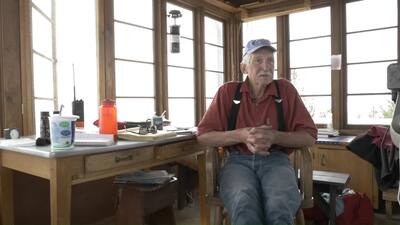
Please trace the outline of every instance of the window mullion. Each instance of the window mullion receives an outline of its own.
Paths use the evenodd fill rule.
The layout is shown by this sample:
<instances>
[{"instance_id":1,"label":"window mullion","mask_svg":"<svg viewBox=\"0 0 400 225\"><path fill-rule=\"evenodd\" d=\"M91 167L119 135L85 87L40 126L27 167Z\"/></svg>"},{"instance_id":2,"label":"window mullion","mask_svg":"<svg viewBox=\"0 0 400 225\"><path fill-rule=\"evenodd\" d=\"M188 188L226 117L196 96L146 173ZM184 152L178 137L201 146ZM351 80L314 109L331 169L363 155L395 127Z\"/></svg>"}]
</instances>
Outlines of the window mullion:
<instances>
[{"instance_id":1,"label":"window mullion","mask_svg":"<svg viewBox=\"0 0 400 225\"><path fill-rule=\"evenodd\" d=\"M56 20L55 22L56 14L56 8L55 4L56 4L55 0L52 0L51 3L51 17L52 37L52 55L53 75L53 87L54 105L54 109L57 109L58 107L58 100L57 75L57 59L56 40Z\"/></svg>"}]
</instances>

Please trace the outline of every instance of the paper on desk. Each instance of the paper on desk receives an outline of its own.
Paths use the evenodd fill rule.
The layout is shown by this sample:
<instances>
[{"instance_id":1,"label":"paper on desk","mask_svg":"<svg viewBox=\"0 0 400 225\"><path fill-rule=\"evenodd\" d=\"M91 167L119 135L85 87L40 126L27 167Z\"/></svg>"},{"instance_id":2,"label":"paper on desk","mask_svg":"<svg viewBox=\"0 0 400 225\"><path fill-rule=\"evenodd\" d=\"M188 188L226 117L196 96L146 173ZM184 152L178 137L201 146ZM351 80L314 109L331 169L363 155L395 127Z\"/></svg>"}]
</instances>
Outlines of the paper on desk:
<instances>
[{"instance_id":1,"label":"paper on desk","mask_svg":"<svg viewBox=\"0 0 400 225\"><path fill-rule=\"evenodd\" d=\"M0 146L9 147L20 147L35 146L36 142L34 139L26 138L21 138L17 139L5 139L0 141Z\"/></svg>"},{"instance_id":2,"label":"paper on desk","mask_svg":"<svg viewBox=\"0 0 400 225\"><path fill-rule=\"evenodd\" d=\"M126 130L119 130L118 133L118 138L133 141L152 141L165 139L170 137L174 137L177 135L176 132L160 130L158 130L156 134L149 133L144 135L136 133L138 130L134 128L130 128Z\"/></svg>"}]
</instances>

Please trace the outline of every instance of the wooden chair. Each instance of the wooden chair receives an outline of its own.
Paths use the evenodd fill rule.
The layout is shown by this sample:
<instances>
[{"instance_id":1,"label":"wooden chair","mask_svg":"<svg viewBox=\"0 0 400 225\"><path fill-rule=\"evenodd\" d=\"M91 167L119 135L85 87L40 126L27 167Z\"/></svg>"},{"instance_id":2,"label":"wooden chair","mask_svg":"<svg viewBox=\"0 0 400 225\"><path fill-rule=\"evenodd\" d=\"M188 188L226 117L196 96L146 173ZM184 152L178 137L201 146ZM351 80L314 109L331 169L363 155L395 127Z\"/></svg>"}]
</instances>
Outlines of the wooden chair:
<instances>
[{"instance_id":1,"label":"wooden chair","mask_svg":"<svg viewBox=\"0 0 400 225\"><path fill-rule=\"evenodd\" d=\"M217 174L225 162L228 154L221 148L217 149L209 147L206 153L206 179L207 193L206 200L209 210L210 220L211 224L230 224L229 218L221 200L218 196ZM309 148L304 148L295 151L290 157L297 174L299 187L302 197L302 201L301 206L295 218L295 223L301 225L305 224L305 222L302 208L309 208L313 207L313 198L312 200L313 189L312 156Z\"/></svg>"}]
</instances>

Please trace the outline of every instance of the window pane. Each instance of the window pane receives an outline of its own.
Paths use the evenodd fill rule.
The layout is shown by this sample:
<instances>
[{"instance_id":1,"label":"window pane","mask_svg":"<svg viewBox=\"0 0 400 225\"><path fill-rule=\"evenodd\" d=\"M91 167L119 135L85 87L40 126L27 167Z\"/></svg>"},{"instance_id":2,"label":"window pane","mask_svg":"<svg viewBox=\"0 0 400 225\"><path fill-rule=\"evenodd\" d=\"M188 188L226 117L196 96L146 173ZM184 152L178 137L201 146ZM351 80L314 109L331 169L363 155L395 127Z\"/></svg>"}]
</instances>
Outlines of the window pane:
<instances>
[{"instance_id":1,"label":"window pane","mask_svg":"<svg viewBox=\"0 0 400 225\"><path fill-rule=\"evenodd\" d=\"M375 96L368 95L363 96L348 96L347 109L348 107L348 124L384 124L388 125L392 120L394 109L394 105L391 99L391 95L373 95Z\"/></svg>"},{"instance_id":2,"label":"window pane","mask_svg":"<svg viewBox=\"0 0 400 225\"><path fill-rule=\"evenodd\" d=\"M119 96L133 96L150 97L154 97L154 65L150 64L139 63L116 60L116 95Z\"/></svg>"},{"instance_id":3,"label":"window pane","mask_svg":"<svg viewBox=\"0 0 400 225\"><path fill-rule=\"evenodd\" d=\"M73 88L73 75L72 64L74 64L76 98L84 100L85 129L92 128L92 124L98 117L98 106L99 102L98 93L97 56L96 29L96 1L92 0L88 1L76 0L56 0L56 26L57 72L57 96L59 105L64 104L66 112L72 114ZM70 15L73 11L73 16Z\"/></svg>"},{"instance_id":4,"label":"window pane","mask_svg":"<svg viewBox=\"0 0 400 225\"><path fill-rule=\"evenodd\" d=\"M204 32L205 38L205 42L221 46L223 45L223 23L219 21L213 19L206 16L204 19L204 27L205 31Z\"/></svg>"},{"instance_id":5,"label":"window pane","mask_svg":"<svg viewBox=\"0 0 400 225\"><path fill-rule=\"evenodd\" d=\"M171 120L171 125L179 127L191 127L195 126L194 107L195 107L194 103L194 99L169 99L169 120Z\"/></svg>"},{"instance_id":6,"label":"window pane","mask_svg":"<svg viewBox=\"0 0 400 225\"><path fill-rule=\"evenodd\" d=\"M44 13L50 18L51 18L51 0L32 0L33 5L34 4Z\"/></svg>"},{"instance_id":7,"label":"window pane","mask_svg":"<svg viewBox=\"0 0 400 225\"><path fill-rule=\"evenodd\" d=\"M171 97L194 97L194 71L191 69L178 68L172 67L168 67L168 96ZM171 106L169 106L170 111L171 110Z\"/></svg>"},{"instance_id":8,"label":"window pane","mask_svg":"<svg viewBox=\"0 0 400 225\"><path fill-rule=\"evenodd\" d=\"M35 99L35 128L37 136L41 135L40 134L40 112L42 111L46 111L50 112L50 116L54 109L54 104L53 100L43 100Z\"/></svg>"},{"instance_id":9,"label":"window pane","mask_svg":"<svg viewBox=\"0 0 400 225\"><path fill-rule=\"evenodd\" d=\"M50 58L52 58L52 32L51 25L50 21L49 21L38 12L34 9L32 9L32 41L33 49L38 52Z\"/></svg>"},{"instance_id":10,"label":"window pane","mask_svg":"<svg viewBox=\"0 0 400 225\"><path fill-rule=\"evenodd\" d=\"M387 66L393 62L386 62L382 63L372 63L368 64L348 65L347 70L347 77L348 93L388 93L389 91L387 88Z\"/></svg>"},{"instance_id":11,"label":"window pane","mask_svg":"<svg viewBox=\"0 0 400 225\"><path fill-rule=\"evenodd\" d=\"M218 89L223 83L223 73L219 73L209 72L206 71L206 97L211 98L213 98L218 90Z\"/></svg>"},{"instance_id":12,"label":"window pane","mask_svg":"<svg viewBox=\"0 0 400 225\"><path fill-rule=\"evenodd\" d=\"M181 18L177 18L176 21L176 25L180 25L180 35L189 38L193 39L193 15L192 11L183 8L173 4L169 3L167 3L167 13L168 15L171 10L178 10L181 12L182 16ZM169 28L170 26L175 24L174 21L175 20L168 16L167 20L168 34L169 32Z\"/></svg>"},{"instance_id":13,"label":"window pane","mask_svg":"<svg viewBox=\"0 0 400 225\"><path fill-rule=\"evenodd\" d=\"M212 45L205 44L205 64L206 70L220 71L222 72L224 68L224 64L223 59L224 61L223 52L223 48L214 46Z\"/></svg>"},{"instance_id":14,"label":"window pane","mask_svg":"<svg viewBox=\"0 0 400 225\"><path fill-rule=\"evenodd\" d=\"M330 7L325 7L323 8L317 9L291 14L289 15L290 23L289 21L290 29L290 40L298 39L303 38L320 36L331 35L330 14Z\"/></svg>"},{"instance_id":15,"label":"window pane","mask_svg":"<svg viewBox=\"0 0 400 225\"><path fill-rule=\"evenodd\" d=\"M393 29L389 29L358 33L350 34L347 35L347 63L356 62L361 62L379 60L392 60L397 59L397 29L395 28ZM365 49L370 49L369 51Z\"/></svg>"},{"instance_id":16,"label":"window pane","mask_svg":"<svg viewBox=\"0 0 400 225\"><path fill-rule=\"evenodd\" d=\"M322 65L331 65L331 41L330 36L326 38L319 38L315 39L298 41L290 42L290 68L297 67L311 66Z\"/></svg>"},{"instance_id":17,"label":"window pane","mask_svg":"<svg viewBox=\"0 0 400 225\"><path fill-rule=\"evenodd\" d=\"M347 32L357 31L377 28L393 26L397 26L397 13L398 11L397 0L364 0L348 3L346 5L346 26Z\"/></svg>"},{"instance_id":18,"label":"window pane","mask_svg":"<svg viewBox=\"0 0 400 225\"><path fill-rule=\"evenodd\" d=\"M243 44L246 45L246 43L250 40L264 38L262 39L267 39L271 41L272 43L276 43L277 41L276 24L276 17L270 17L272 18L267 18L243 23Z\"/></svg>"},{"instance_id":19,"label":"window pane","mask_svg":"<svg viewBox=\"0 0 400 225\"><path fill-rule=\"evenodd\" d=\"M193 44L193 40L190 40L182 38L180 40L180 53L171 53L170 49L171 47L169 43L168 46L168 65L182 66L187 67L194 67L194 59ZM168 35L168 40L170 37L170 35Z\"/></svg>"},{"instance_id":20,"label":"window pane","mask_svg":"<svg viewBox=\"0 0 400 225\"><path fill-rule=\"evenodd\" d=\"M153 26L153 1L131 0L114 0L114 18L117 20L143 26L145 27L152 28Z\"/></svg>"},{"instance_id":21,"label":"window pane","mask_svg":"<svg viewBox=\"0 0 400 225\"><path fill-rule=\"evenodd\" d=\"M132 26L116 22L114 23L115 35L115 57L118 58L136 60L148 62L153 62L153 31L146 29Z\"/></svg>"},{"instance_id":22,"label":"window pane","mask_svg":"<svg viewBox=\"0 0 400 225\"><path fill-rule=\"evenodd\" d=\"M52 62L42 57L35 54L33 54L33 58L34 86L34 96L36 97L49 98L53 98L54 95L53 90L53 67Z\"/></svg>"},{"instance_id":23,"label":"window pane","mask_svg":"<svg viewBox=\"0 0 400 225\"><path fill-rule=\"evenodd\" d=\"M320 97L314 96L316 97L302 97L302 99L311 116L314 121L314 123L318 124L327 123L327 120L330 119L331 111L331 97L329 96L324 96Z\"/></svg>"},{"instance_id":24,"label":"window pane","mask_svg":"<svg viewBox=\"0 0 400 225\"><path fill-rule=\"evenodd\" d=\"M116 99L117 111L117 117L118 121L145 121L149 118L151 118L154 114L155 116L155 103L154 98L138 98L136 99L118 98Z\"/></svg>"},{"instance_id":25,"label":"window pane","mask_svg":"<svg viewBox=\"0 0 400 225\"><path fill-rule=\"evenodd\" d=\"M291 81L301 95L314 95L331 94L331 71L330 67L321 67L319 68L295 69L291 69Z\"/></svg>"}]
</instances>

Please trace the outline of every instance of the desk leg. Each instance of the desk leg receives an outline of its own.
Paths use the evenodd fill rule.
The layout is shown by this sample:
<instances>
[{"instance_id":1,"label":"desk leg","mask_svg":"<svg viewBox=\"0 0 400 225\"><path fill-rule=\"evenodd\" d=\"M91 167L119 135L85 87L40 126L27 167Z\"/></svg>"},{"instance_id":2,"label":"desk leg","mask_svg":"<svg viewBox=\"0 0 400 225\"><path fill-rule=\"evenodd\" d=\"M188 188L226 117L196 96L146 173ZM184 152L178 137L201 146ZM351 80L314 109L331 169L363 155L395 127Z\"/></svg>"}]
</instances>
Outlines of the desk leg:
<instances>
[{"instance_id":1,"label":"desk leg","mask_svg":"<svg viewBox=\"0 0 400 225\"><path fill-rule=\"evenodd\" d=\"M61 158L55 158L51 160L50 190L50 202L51 220L51 224L55 225L62 224L71 224L70 220L71 204L71 187L72 185L71 170L68 165L68 160Z\"/></svg>"},{"instance_id":2,"label":"desk leg","mask_svg":"<svg viewBox=\"0 0 400 225\"><path fill-rule=\"evenodd\" d=\"M336 213L336 199L337 195L336 192L336 188L334 186L330 186L329 191L330 189L330 194L329 211L329 224L331 225L335 225Z\"/></svg>"},{"instance_id":3,"label":"desk leg","mask_svg":"<svg viewBox=\"0 0 400 225\"><path fill-rule=\"evenodd\" d=\"M199 183L199 196L200 216L200 222L202 225L206 225L210 224L210 220L209 222L210 217L209 212L210 214L208 207L206 203L206 170L205 157L205 153L198 155L197 159L198 163Z\"/></svg>"},{"instance_id":4,"label":"desk leg","mask_svg":"<svg viewBox=\"0 0 400 225\"><path fill-rule=\"evenodd\" d=\"M13 174L12 170L1 166L0 171L0 202L1 212L2 224L14 224L14 218L13 185Z\"/></svg>"}]
</instances>

